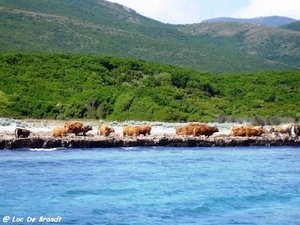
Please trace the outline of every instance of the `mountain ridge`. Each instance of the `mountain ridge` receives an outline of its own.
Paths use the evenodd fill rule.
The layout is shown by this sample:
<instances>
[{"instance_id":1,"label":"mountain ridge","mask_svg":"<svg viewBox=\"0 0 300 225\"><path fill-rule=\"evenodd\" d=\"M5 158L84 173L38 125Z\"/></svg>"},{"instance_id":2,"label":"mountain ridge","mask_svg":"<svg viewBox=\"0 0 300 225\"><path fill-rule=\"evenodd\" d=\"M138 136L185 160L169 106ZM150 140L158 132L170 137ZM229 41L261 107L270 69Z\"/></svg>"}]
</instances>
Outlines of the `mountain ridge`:
<instances>
[{"instance_id":1,"label":"mountain ridge","mask_svg":"<svg viewBox=\"0 0 300 225\"><path fill-rule=\"evenodd\" d=\"M299 66L300 38L299 34L294 31L278 28L271 29L263 26L250 26L246 24L238 24L239 30L235 33L236 25L226 25L222 22L216 23L203 23L188 25L175 25L165 24L141 15L130 9L119 4L100 0L78 0L74 1L62 0L29 0L21 3L17 0L3 0L0 4L1 13L0 30L1 35L0 42L0 52L17 53L53 53L95 55L102 55L141 59L149 61L165 63L205 71L217 73L236 72L244 72L264 70L284 70L289 69L296 70ZM192 32L195 27L201 28L202 32ZM259 40L263 35L263 40L254 44L251 39ZM232 36L228 36L227 32L233 32ZM206 29L207 33L202 31Z\"/></svg>"},{"instance_id":2,"label":"mountain ridge","mask_svg":"<svg viewBox=\"0 0 300 225\"><path fill-rule=\"evenodd\" d=\"M281 28L293 31L298 31L299 33L300 29L300 21L295 21L295 22L285 25L281 26Z\"/></svg>"},{"instance_id":3,"label":"mountain ridge","mask_svg":"<svg viewBox=\"0 0 300 225\"><path fill-rule=\"evenodd\" d=\"M244 23L248 23L266 26L275 27L280 27L294 22L298 20L289 17L277 16L260 16L262 17L246 18L238 18L226 17L222 17L214 18L202 21L203 23L222 22L231 22Z\"/></svg>"}]
</instances>

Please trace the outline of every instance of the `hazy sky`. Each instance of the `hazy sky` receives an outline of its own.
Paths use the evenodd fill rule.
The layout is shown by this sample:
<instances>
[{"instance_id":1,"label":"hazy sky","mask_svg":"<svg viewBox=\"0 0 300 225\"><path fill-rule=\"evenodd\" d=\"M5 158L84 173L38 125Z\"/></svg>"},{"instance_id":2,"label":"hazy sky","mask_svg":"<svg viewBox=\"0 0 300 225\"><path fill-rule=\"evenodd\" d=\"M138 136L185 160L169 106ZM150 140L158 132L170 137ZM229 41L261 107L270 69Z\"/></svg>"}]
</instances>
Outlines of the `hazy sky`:
<instances>
[{"instance_id":1,"label":"hazy sky","mask_svg":"<svg viewBox=\"0 0 300 225\"><path fill-rule=\"evenodd\" d=\"M145 16L165 23L178 24L188 24L201 22L202 20L220 17L250 18L262 16L273 16L273 15L290 17L295 19L300 20L300 13L299 0L107 0L111 2L115 2L133 9L138 13Z\"/></svg>"}]
</instances>

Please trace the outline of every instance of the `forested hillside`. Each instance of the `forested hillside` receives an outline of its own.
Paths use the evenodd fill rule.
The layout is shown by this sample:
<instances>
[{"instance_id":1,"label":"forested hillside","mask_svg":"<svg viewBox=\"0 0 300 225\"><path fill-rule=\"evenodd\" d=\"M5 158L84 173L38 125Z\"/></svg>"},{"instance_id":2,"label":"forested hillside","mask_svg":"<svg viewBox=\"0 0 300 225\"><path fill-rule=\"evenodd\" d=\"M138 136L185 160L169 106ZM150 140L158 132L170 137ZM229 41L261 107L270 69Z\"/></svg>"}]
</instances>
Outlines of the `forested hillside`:
<instances>
[{"instance_id":1,"label":"forested hillside","mask_svg":"<svg viewBox=\"0 0 300 225\"><path fill-rule=\"evenodd\" d=\"M33 54L29 55L17 54L0 54L0 116L19 118L47 118L58 119L87 118L124 121L131 119L138 120L161 121L197 121L208 122L216 120L221 121L225 118L239 118L246 117L270 119L277 117L288 117L299 121L300 115L298 107L300 100L300 72L291 71L230 74L219 75L208 73L201 73L197 71L158 63L152 63L141 60L94 56L79 56L60 54Z\"/></svg>"},{"instance_id":2,"label":"forested hillside","mask_svg":"<svg viewBox=\"0 0 300 225\"><path fill-rule=\"evenodd\" d=\"M279 28L275 28L245 23L227 22L220 22L180 25L165 24L140 15L134 11L121 5L101 0L0 0L0 117L62 119L88 118L93 119L116 120L185 121L200 121L205 122L231 120L235 118L253 118L261 123L274 123L279 118L288 118L299 121L300 117L297 107L300 102L300 33L298 29L298 22Z\"/></svg>"},{"instance_id":3,"label":"forested hillside","mask_svg":"<svg viewBox=\"0 0 300 225\"><path fill-rule=\"evenodd\" d=\"M300 64L299 58L300 52L300 33L284 29L238 23L203 23L191 25L173 25L161 23L138 14L134 11L123 6L102 0L78 0L74 1L66 0L0 0L0 53L43 53L50 54L55 53L79 55L93 55L135 58L150 61L182 66L200 71L208 71L213 73L246 72L268 70L297 70Z\"/></svg>"},{"instance_id":4,"label":"forested hillside","mask_svg":"<svg viewBox=\"0 0 300 225\"><path fill-rule=\"evenodd\" d=\"M295 22L285 25L280 28L283 28L289 30L296 31L300 32L300 21L295 21Z\"/></svg>"},{"instance_id":5,"label":"forested hillside","mask_svg":"<svg viewBox=\"0 0 300 225\"><path fill-rule=\"evenodd\" d=\"M240 54L240 57L248 58L248 62L253 56L256 56L258 66L266 60L273 65L273 70L280 69L288 69L290 64L297 66L293 69L299 69L300 63L300 45L299 32L289 31L287 34L287 30L279 28L264 27L258 25L237 23L225 22L219 22L215 23L206 23L182 26L181 31L191 34L200 39L208 38L217 45L226 46L227 48L239 50ZM239 66L244 66L244 71L249 71L248 63L242 64ZM236 55L231 57L230 52L227 52L230 62L232 58L239 57ZM259 70L268 70L267 66L265 69L260 68Z\"/></svg>"}]
</instances>

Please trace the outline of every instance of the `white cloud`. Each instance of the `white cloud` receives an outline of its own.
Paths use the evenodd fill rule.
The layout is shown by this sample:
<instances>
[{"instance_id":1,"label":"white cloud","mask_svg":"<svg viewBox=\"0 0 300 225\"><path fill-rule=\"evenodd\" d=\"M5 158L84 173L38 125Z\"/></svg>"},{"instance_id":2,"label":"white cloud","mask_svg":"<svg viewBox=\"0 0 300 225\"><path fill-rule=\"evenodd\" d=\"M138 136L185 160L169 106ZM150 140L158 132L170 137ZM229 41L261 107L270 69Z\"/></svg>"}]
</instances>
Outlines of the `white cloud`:
<instances>
[{"instance_id":1,"label":"white cloud","mask_svg":"<svg viewBox=\"0 0 300 225\"><path fill-rule=\"evenodd\" d=\"M198 23L205 19L209 19L217 17L226 16L230 16L236 9L246 5L248 2L248 0L215 0L211 1L203 0L153 0L149 1L135 0L109 0L107 1L115 2L133 9L138 13L145 16L165 23L178 24L187 24Z\"/></svg>"},{"instance_id":2,"label":"white cloud","mask_svg":"<svg viewBox=\"0 0 300 225\"><path fill-rule=\"evenodd\" d=\"M147 17L166 23L178 24L183 23L191 23L200 22L200 17L199 12L196 11L199 6L194 0L153 0L149 1L133 0L109 0L109 1L118 3L133 9L138 13Z\"/></svg>"},{"instance_id":3,"label":"white cloud","mask_svg":"<svg viewBox=\"0 0 300 225\"><path fill-rule=\"evenodd\" d=\"M109 0L107 1L115 2L128 7L134 10L141 15L166 23L177 24L189 24L202 22L202 20L220 17L250 18L264 16L273 16L273 15L290 17L296 19L300 19L300 10L298 10L299 0L146 0Z\"/></svg>"},{"instance_id":4,"label":"white cloud","mask_svg":"<svg viewBox=\"0 0 300 225\"><path fill-rule=\"evenodd\" d=\"M249 5L246 7L239 10L235 13L234 13L233 17L244 18L250 18L264 16L283 16L290 17L296 19L300 19L299 0L250 0Z\"/></svg>"}]
</instances>

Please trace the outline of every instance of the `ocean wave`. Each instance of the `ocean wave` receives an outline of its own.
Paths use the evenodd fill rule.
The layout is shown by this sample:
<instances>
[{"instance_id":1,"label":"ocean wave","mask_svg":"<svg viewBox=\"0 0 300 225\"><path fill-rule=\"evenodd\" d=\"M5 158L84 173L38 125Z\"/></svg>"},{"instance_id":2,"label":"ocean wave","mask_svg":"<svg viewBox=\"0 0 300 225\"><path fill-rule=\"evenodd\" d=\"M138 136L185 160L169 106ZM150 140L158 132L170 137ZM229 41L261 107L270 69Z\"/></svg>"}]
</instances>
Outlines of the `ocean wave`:
<instances>
[{"instance_id":1,"label":"ocean wave","mask_svg":"<svg viewBox=\"0 0 300 225\"><path fill-rule=\"evenodd\" d=\"M36 152L39 151L53 151L62 150L62 148L30 148L27 150Z\"/></svg>"},{"instance_id":2,"label":"ocean wave","mask_svg":"<svg viewBox=\"0 0 300 225\"><path fill-rule=\"evenodd\" d=\"M127 151L137 150L140 148L138 147L121 147L121 149Z\"/></svg>"}]
</instances>

